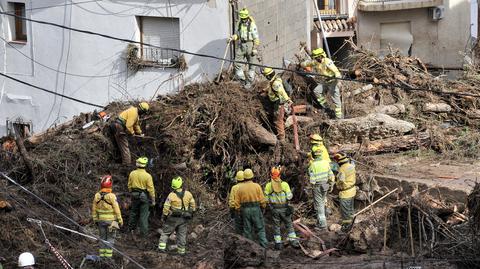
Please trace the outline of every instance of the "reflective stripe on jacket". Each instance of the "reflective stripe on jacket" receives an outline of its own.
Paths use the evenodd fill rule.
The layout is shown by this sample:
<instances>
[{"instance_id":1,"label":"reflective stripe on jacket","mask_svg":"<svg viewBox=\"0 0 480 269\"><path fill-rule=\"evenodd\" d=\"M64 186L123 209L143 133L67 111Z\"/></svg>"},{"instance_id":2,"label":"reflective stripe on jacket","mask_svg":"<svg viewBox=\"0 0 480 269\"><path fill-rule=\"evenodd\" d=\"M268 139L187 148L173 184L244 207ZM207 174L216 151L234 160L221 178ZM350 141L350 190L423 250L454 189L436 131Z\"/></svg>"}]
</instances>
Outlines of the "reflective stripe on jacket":
<instances>
[{"instance_id":1,"label":"reflective stripe on jacket","mask_svg":"<svg viewBox=\"0 0 480 269\"><path fill-rule=\"evenodd\" d=\"M183 207L185 208L182 208L182 199L174 192L181 193L183 189L178 189L178 190L171 192L167 197L164 204L163 209L163 214L166 215L170 215L174 210L195 211L196 209L196 204L192 194L188 191L184 191L183 202Z\"/></svg>"},{"instance_id":2,"label":"reflective stripe on jacket","mask_svg":"<svg viewBox=\"0 0 480 269\"><path fill-rule=\"evenodd\" d=\"M137 189L144 190L148 192L151 200L155 202L155 191L152 176L143 168L137 168L137 169L133 171L129 174L128 183L128 188L131 193L133 189Z\"/></svg>"},{"instance_id":3,"label":"reflective stripe on jacket","mask_svg":"<svg viewBox=\"0 0 480 269\"><path fill-rule=\"evenodd\" d=\"M309 177L311 185L312 184L318 184L330 182L333 182L335 178L332 171L330 167L330 163L326 160L325 160L318 158L313 161L310 165L308 169Z\"/></svg>"},{"instance_id":4,"label":"reflective stripe on jacket","mask_svg":"<svg viewBox=\"0 0 480 269\"><path fill-rule=\"evenodd\" d=\"M112 221L117 220L121 225L123 222L120 209L115 194L111 193L105 193L102 200L102 193L104 190L103 188L101 191L96 193L92 205L92 217L94 221Z\"/></svg>"},{"instance_id":5,"label":"reflective stripe on jacket","mask_svg":"<svg viewBox=\"0 0 480 269\"><path fill-rule=\"evenodd\" d=\"M265 187L265 193L268 203L273 204L285 204L290 200L292 199L293 195L290 188L288 183L283 181L281 183L282 192L276 192L273 190L272 183L268 182Z\"/></svg>"},{"instance_id":6,"label":"reflective stripe on jacket","mask_svg":"<svg viewBox=\"0 0 480 269\"><path fill-rule=\"evenodd\" d=\"M339 198L344 199L353 198L356 194L356 186L355 188L356 180L356 171L354 163L347 162L341 165L338 170L336 185L339 190Z\"/></svg>"},{"instance_id":7,"label":"reflective stripe on jacket","mask_svg":"<svg viewBox=\"0 0 480 269\"><path fill-rule=\"evenodd\" d=\"M280 104L282 104L290 100L290 99L284 88L282 79L280 77L274 76L270 82L270 86L268 92L268 96L271 102L275 102L279 101Z\"/></svg>"},{"instance_id":8,"label":"reflective stripe on jacket","mask_svg":"<svg viewBox=\"0 0 480 269\"><path fill-rule=\"evenodd\" d=\"M125 125L127 132L133 135L134 134L142 134L142 131L140 127L139 120L138 108L131 106L131 107L126 110L125 110L119 114L119 118Z\"/></svg>"},{"instance_id":9,"label":"reflective stripe on jacket","mask_svg":"<svg viewBox=\"0 0 480 269\"><path fill-rule=\"evenodd\" d=\"M259 45L260 41L259 40L259 36L256 24L252 17L249 17L249 20L247 20L247 23L242 23L241 20L239 22L237 26L237 31L238 39L243 42L252 41L253 41L255 45Z\"/></svg>"}]
</instances>

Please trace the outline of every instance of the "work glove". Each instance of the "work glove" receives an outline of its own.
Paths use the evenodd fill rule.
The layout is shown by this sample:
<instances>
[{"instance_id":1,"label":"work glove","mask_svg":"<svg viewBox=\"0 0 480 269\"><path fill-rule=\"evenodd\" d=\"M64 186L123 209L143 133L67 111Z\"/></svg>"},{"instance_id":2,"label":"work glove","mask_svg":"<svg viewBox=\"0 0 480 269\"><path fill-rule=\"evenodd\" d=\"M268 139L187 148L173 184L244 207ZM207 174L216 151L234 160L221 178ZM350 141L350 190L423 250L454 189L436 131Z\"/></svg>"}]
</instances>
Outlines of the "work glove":
<instances>
[{"instance_id":1,"label":"work glove","mask_svg":"<svg viewBox=\"0 0 480 269\"><path fill-rule=\"evenodd\" d=\"M235 34L231 36L227 39L227 43L229 43L233 41L236 41L238 38L239 37Z\"/></svg>"},{"instance_id":2,"label":"work glove","mask_svg":"<svg viewBox=\"0 0 480 269\"><path fill-rule=\"evenodd\" d=\"M292 105L291 107L292 101L290 100L288 101L287 102L283 104L285 112L286 116L287 115L291 114L292 110Z\"/></svg>"},{"instance_id":3,"label":"work glove","mask_svg":"<svg viewBox=\"0 0 480 269\"><path fill-rule=\"evenodd\" d=\"M108 228L109 231L112 232L116 230L119 230L120 229L119 224L117 221L112 221L112 222Z\"/></svg>"},{"instance_id":4,"label":"work glove","mask_svg":"<svg viewBox=\"0 0 480 269\"><path fill-rule=\"evenodd\" d=\"M252 49L251 55L254 56L258 55L258 50L256 49Z\"/></svg>"}]
</instances>

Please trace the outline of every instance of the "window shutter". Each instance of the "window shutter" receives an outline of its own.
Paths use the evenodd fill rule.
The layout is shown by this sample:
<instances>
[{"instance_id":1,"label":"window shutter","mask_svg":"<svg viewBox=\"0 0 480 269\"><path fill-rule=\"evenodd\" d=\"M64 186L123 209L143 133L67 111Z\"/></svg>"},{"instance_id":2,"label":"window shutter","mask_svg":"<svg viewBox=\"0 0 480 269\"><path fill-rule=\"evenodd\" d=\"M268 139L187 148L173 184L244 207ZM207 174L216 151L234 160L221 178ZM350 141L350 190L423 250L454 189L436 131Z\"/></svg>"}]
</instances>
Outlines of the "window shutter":
<instances>
[{"instance_id":1,"label":"window shutter","mask_svg":"<svg viewBox=\"0 0 480 269\"><path fill-rule=\"evenodd\" d=\"M167 48L180 49L180 35L179 18L170 18L148 17L143 17L143 42L146 43L159 46L163 48Z\"/></svg>"}]
</instances>

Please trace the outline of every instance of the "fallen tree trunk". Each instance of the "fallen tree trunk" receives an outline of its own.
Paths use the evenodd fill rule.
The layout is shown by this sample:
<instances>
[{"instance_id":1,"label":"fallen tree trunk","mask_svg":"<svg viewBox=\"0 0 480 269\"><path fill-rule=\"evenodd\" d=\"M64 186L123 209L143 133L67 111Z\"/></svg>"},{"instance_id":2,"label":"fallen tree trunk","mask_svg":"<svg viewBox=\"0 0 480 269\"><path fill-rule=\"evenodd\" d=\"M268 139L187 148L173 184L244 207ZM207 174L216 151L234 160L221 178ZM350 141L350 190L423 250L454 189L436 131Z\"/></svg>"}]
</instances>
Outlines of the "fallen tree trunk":
<instances>
[{"instance_id":1,"label":"fallen tree trunk","mask_svg":"<svg viewBox=\"0 0 480 269\"><path fill-rule=\"evenodd\" d=\"M57 126L48 129L44 131L34 135L30 137L26 140L28 144L35 145L41 144L49 138L57 134L62 130L71 126L72 123L75 122L75 118L71 120Z\"/></svg>"},{"instance_id":2,"label":"fallen tree trunk","mask_svg":"<svg viewBox=\"0 0 480 269\"><path fill-rule=\"evenodd\" d=\"M313 118L305 116L298 116L296 115L297 124L304 124L313 122ZM286 119L285 124L285 128L289 128L293 126L293 118L294 117L290 116Z\"/></svg>"},{"instance_id":3,"label":"fallen tree trunk","mask_svg":"<svg viewBox=\"0 0 480 269\"><path fill-rule=\"evenodd\" d=\"M452 111L452 107L449 105L445 103L425 103L422 110L424 111L422 112L438 112L436 113L448 112Z\"/></svg>"},{"instance_id":4,"label":"fallen tree trunk","mask_svg":"<svg viewBox=\"0 0 480 269\"><path fill-rule=\"evenodd\" d=\"M20 153L31 178L30 179L29 181L35 179L34 168L33 164L29 156L24 144L24 140L20 132L19 132L18 128L15 128L16 138L16 143L18 147Z\"/></svg>"},{"instance_id":5,"label":"fallen tree trunk","mask_svg":"<svg viewBox=\"0 0 480 269\"><path fill-rule=\"evenodd\" d=\"M330 148L331 151L358 152L369 154L377 154L389 152L394 152L410 150L418 148L422 146L427 146L430 142L430 137L429 133L425 132L421 132L421 133L383 139L371 141L367 141L363 143L346 144L335 147L335 146Z\"/></svg>"},{"instance_id":6,"label":"fallen tree trunk","mask_svg":"<svg viewBox=\"0 0 480 269\"><path fill-rule=\"evenodd\" d=\"M257 142L261 144L264 144L274 146L277 144L277 137L272 133L267 130L259 124L251 120L247 120L245 123L247 128L249 131L249 137Z\"/></svg>"},{"instance_id":7,"label":"fallen tree trunk","mask_svg":"<svg viewBox=\"0 0 480 269\"><path fill-rule=\"evenodd\" d=\"M381 113L389 115L395 115L405 113L406 109L404 105L402 104L392 104L394 105L390 105L380 106L378 107L374 110L378 113Z\"/></svg>"}]
</instances>

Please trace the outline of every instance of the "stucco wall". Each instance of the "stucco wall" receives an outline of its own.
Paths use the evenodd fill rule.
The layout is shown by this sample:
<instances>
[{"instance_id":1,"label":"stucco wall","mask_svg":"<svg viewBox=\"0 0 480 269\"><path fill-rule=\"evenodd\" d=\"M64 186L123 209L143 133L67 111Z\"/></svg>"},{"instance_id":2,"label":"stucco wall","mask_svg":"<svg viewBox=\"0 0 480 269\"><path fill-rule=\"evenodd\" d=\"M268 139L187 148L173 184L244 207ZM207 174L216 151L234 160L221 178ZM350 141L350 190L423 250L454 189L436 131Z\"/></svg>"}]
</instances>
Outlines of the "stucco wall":
<instances>
[{"instance_id":1,"label":"stucco wall","mask_svg":"<svg viewBox=\"0 0 480 269\"><path fill-rule=\"evenodd\" d=\"M358 27L357 32L358 40L358 44L377 51L380 47L380 23L407 22L411 22L411 31L413 38L412 55L420 58L425 62L435 66L454 67L461 67L463 58L460 53L464 51L465 47L470 36L470 2L467 0L444 0L445 12L445 16L442 20L436 21L431 20L427 8L419 9L412 9L397 11L373 12L368 12L358 11Z\"/></svg>"},{"instance_id":2,"label":"stucco wall","mask_svg":"<svg viewBox=\"0 0 480 269\"><path fill-rule=\"evenodd\" d=\"M298 50L300 41L304 41L310 43L311 14L310 5L310 1L300 0L277 0L273 1L257 0L240 0L238 6L240 8L247 7L256 21L260 36L263 60L263 63L267 65L282 66L283 58L287 59L291 59Z\"/></svg>"},{"instance_id":3,"label":"stucco wall","mask_svg":"<svg viewBox=\"0 0 480 269\"><path fill-rule=\"evenodd\" d=\"M28 42L24 44L10 44L39 63L34 62L0 40L0 71L30 83L80 99L102 105L114 100L149 99L157 89L160 94L171 93L178 89L178 81L161 84L172 74L177 74L177 69L148 68L133 74L127 71L125 57L127 43L84 34L41 24L28 23ZM38 1L26 0L27 17L39 20L53 22L72 27L139 41L140 35L138 24L135 16L171 16L180 18L181 48L190 51L222 57L225 49L226 39L229 33L229 12L228 1L216 0L181 0L171 1L171 7L167 6L168 1L114 0L45 8L40 7L66 4L64 0L46 0ZM77 103L1 78L0 83L0 136L5 133L5 119L21 117L34 122L34 130L38 132L56 123L63 122L82 111L93 111L93 107ZM186 55L187 63L189 67L185 75L185 82L198 81L217 73L220 65L219 61ZM1 22L1 33L3 38L9 40L9 20L3 15ZM68 71L69 75L50 70L39 64L44 65L56 70ZM2 10L8 10L6 0L0 0ZM27 100L21 100L20 96L24 96Z\"/></svg>"}]
</instances>

